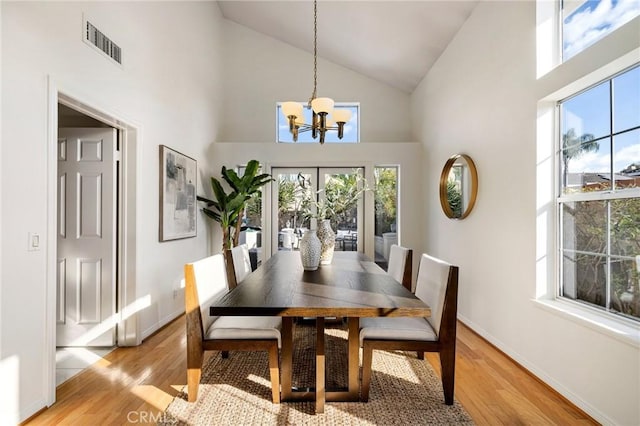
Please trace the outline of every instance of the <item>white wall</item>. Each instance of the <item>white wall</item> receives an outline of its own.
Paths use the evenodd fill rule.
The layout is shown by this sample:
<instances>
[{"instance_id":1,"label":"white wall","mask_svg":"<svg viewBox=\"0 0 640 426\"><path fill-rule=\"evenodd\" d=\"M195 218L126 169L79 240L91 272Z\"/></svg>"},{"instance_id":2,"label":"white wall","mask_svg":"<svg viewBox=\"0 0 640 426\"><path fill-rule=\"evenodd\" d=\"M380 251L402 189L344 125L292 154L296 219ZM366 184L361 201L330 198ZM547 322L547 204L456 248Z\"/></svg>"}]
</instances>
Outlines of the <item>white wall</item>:
<instances>
[{"instance_id":1,"label":"white wall","mask_svg":"<svg viewBox=\"0 0 640 426\"><path fill-rule=\"evenodd\" d=\"M579 321L571 320L533 302L537 294L536 271L538 256L553 259L553 252L536 253L537 238L552 238L553 232L537 234L537 136L538 100L578 78L604 65L619 55L638 47L638 18L626 30L603 41L604 45L586 52L536 81L536 3L532 2L504 2L481 2L439 60L412 95L412 114L417 135L425 147L425 182L436 182L447 158L454 153L468 153L476 163L479 177L478 199L474 211L463 221L448 220L438 208L438 194L436 186L425 186L424 193L427 219L424 240L429 251L460 266L459 314L461 319L599 421L606 424L640 425L640 352L637 345Z\"/></svg>"},{"instance_id":2,"label":"white wall","mask_svg":"<svg viewBox=\"0 0 640 426\"><path fill-rule=\"evenodd\" d=\"M227 20L224 27L225 33L225 92L222 100L223 119L218 141L275 143L276 103L280 101L307 101L313 89L313 56L308 53ZM409 119L410 113L409 95L401 91L319 58L318 63L318 97L332 97L337 102L360 102L361 130L362 143L381 142L402 142L413 141Z\"/></svg>"},{"instance_id":3,"label":"white wall","mask_svg":"<svg viewBox=\"0 0 640 426\"><path fill-rule=\"evenodd\" d=\"M1 223L2 237L2 296L0 310L0 364L11 368L1 368L3 386L0 419L9 423L24 419L45 405L47 385L43 372L47 363L45 343L46 265L47 253L57 242L44 239L47 234L47 132L48 78L73 94L92 101L94 106L139 125L138 194L138 226L133 231L137 238L136 286L138 297L150 296L151 305L142 312L138 321L141 332L147 335L184 310L182 296L173 299L173 289L178 288L183 264L188 260L205 256L210 250L204 218L198 221L198 237L172 242L158 243L158 144L164 144L196 159L203 175L212 174L207 159L207 148L218 133L221 77L221 17L217 4L209 2L180 2L176 3L118 2L63 3L51 2L2 2L2 164L0 178L2 185ZM103 32L122 47L124 67L120 68L81 41L83 13ZM30 231L40 233L43 250L27 253L27 235Z\"/></svg>"}]
</instances>

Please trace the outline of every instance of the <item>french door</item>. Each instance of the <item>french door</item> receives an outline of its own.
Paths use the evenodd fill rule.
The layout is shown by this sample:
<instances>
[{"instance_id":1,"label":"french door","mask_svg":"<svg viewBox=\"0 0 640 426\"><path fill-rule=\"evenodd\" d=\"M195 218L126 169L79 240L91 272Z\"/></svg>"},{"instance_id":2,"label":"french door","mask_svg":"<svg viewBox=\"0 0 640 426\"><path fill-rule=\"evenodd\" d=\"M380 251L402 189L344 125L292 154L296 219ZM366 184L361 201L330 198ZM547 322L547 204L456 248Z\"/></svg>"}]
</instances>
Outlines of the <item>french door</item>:
<instances>
[{"instance_id":1,"label":"french door","mask_svg":"<svg viewBox=\"0 0 640 426\"><path fill-rule=\"evenodd\" d=\"M300 240L307 229L317 229L319 222L314 216L317 212L317 202L333 202L350 185L357 185L358 181L355 177L358 172L364 174L362 167L322 168L312 168L278 167L270 170L274 179L272 183L271 234L271 252L275 253L279 250L298 250ZM331 226L336 234L336 250L355 251L364 251L363 200L361 196L356 202L344 208L336 208L335 214L331 215Z\"/></svg>"}]
</instances>

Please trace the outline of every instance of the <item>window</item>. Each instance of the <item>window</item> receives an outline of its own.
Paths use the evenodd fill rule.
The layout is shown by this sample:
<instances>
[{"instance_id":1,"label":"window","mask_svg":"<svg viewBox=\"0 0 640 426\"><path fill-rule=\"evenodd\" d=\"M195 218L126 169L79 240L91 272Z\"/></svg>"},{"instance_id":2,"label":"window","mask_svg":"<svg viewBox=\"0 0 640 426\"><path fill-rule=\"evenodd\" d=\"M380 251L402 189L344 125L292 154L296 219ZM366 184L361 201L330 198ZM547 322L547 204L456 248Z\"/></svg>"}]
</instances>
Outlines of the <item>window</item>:
<instances>
[{"instance_id":1,"label":"window","mask_svg":"<svg viewBox=\"0 0 640 426\"><path fill-rule=\"evenodd\" d=\"M640 66L635 66L569 98L559 102L560 132L558 158L560 193L558 197L559 237L560 296L624 317L640 321Z\"/></svg>"},{"instance_id":2,"label":"window","mask_svg":"<svg viewBox=\"0 0 640 426\"><path fill-rule=\"evenodd\" d=\"M640 14L640 5L637 0L589 0L585 1L571 0L562 0L562 59L565 61L593 44L624 24L628 22Z\"/></svg>"},{"instance_id":3,"label":"window","mask_svg":"<svg viewBox=\"0 0 640 426\"><path fill-rule=\"evenodd\" d=\"M335 109L347 109L351 111L351 119L345 125L343 138L339 139L336 131L330 131L326 133L325 143L359 143L359 103L335 103ZM276 112L277 114L277 130L276 141L280 143L294 143L292 135L289 131L289 126L288 121L281 112L281 104L278 103ZM296 143L318 143L319 138L313 139L310 131L299 133L298 140ZM300 102L304 105L305 123L311 123L312 119L312 111L306 106L308 102Z\"/></svg>"},{"instance_id":4,"label":"window","mask_svg":"<svg viewBox=\"0 0 640 426\"><path fill-rule=\"evenodd\" d=\"M374 206L375 222L375 262L385 267L388 261L390 248L392 244L398 244L397 230L398 214L398 166L376 166L374 169L375 187L375 202Z\"/></svg>"},{"instance_id":5,"label":"window","mask_svg":"<svg viewBox=\"0 0 640 426\"><path fill-rule=\"evenodd\" d=\"M247 244L250 254L252 269L255 269L262 261L262 229L263 223L262 200L263 190L261 189L253 194L247 202L242 219L241 232L239 238L239 244ZM241 178L244 174L247 166L237 166L237 173ZM261 167L257 174L263 173Z\"/></svg>"}]
</instances>

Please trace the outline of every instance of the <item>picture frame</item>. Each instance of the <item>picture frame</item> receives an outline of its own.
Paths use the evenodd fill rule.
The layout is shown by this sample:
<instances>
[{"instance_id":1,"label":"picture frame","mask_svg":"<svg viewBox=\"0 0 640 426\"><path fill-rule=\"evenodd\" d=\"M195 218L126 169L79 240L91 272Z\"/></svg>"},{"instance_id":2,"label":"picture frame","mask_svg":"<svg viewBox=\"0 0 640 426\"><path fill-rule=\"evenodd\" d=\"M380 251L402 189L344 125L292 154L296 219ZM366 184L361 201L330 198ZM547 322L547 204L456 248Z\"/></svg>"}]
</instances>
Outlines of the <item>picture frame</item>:
<instances>
[{"instance_id":1,"label":"picture frame","mask_svg":"<svg viewBox=\"0 0 640 426\"><path fill-rule=\"evenodd\" d=\"M196 199L197 177L197 164L196 160L164 145L159 145L159 191L159 238L161 242L193 237L197 236L197 208Z\"/></svg>"}]
</instances>

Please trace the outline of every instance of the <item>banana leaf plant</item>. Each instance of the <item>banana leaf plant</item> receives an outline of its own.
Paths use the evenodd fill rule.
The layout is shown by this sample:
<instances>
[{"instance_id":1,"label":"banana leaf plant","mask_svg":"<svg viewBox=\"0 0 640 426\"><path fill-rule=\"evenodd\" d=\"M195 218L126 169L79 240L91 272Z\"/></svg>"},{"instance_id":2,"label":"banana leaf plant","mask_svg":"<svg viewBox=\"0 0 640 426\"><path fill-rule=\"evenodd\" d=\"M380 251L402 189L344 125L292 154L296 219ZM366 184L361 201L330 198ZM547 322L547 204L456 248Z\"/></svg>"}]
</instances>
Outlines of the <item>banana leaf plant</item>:
<instances>
[{"instance_id":1,"label":"banana leaf plant","mask_svg":"<svg viewBox=\"0 0 640 426\"><path fill-rule=\"evenodd\" d=\"M220 224L223 234L223 252L237 246L242 224L241 220L248 200L259 191L261 187L273 180L269 174L257 174L261 167L257 160L250 160L245 168L242 178L233 170L223 166L221 172L222 179L230 186L230 193L226 192L221 182L216 177L211 177L211 186L215 200L211 200L198 195L197 200L203 202L207 205L202 210L207 216Z\"/></svg>"}]
</instances>

